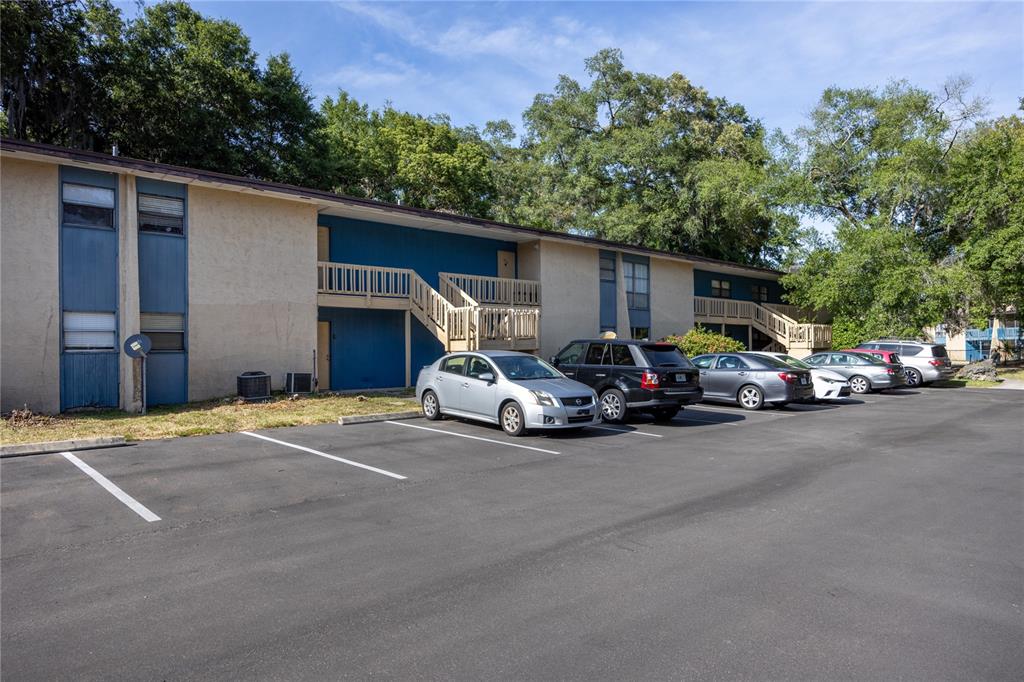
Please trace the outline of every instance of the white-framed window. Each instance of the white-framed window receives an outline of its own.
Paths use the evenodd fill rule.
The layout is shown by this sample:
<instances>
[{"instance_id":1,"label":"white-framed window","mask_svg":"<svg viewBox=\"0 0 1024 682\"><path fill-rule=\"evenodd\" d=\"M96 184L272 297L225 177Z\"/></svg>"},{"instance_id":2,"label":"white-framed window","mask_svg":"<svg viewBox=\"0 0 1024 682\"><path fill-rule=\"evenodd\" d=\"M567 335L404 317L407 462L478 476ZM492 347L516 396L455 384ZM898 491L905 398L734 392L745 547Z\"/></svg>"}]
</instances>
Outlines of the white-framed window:
<instances>
[{"instance_id":1,"label":"white-framed window","mask_svg":"<svg viewBox=\"0 0 1024 682\"><path fill-rule=\"evenodd\" d=\"M711 279L711 296L717 298L731 298L731 283L729 280L719 279Z\"/></svg>"},{"instance_id":2,"label":"white-framed window","mask_svg":"<svg viewBox=\"0 0 1024 682\"><path fill-rule=\"evenodd\" d=\"M138 198L138 226L140 231L179 235L184 234L184 202L182 198L169 197L139 193Z\"/></svg>"},{"instance_id":3,"label":"white-framed window","mask_svg":"<svg viewBox=\"0 0 1024 682\"><path fill-rule=\"evenodd\" d=\"M623 260L623 274L627 298L627 307L636 310L649 310L649 264L639 263Z\"/></svg>"},{"instance_id":4,"label":"white-framed window","mask_svg":"<svg viewBox=\"0 0 1024 682\"><path fill-rule=\"evenodd\" d=\"M64 182L62 186L62 221L64 225L105 229L114 229L114 218L115 194L113 189L98 187L76 183Z\"/></svg>"},{"instance_id":5,"label":"white-framed window","mask_svg":"<svg viewBox=\"0 0 1024 682\"><path fill-rule=\"evenodd\" d=\"M116 349L116 317L114 313L108 312L71 312L65 311L63 315L63 333L65 350L78 351L112 350Z\"/></svg>"},{"instance_id":6,"label":"white-framed window","mask_svg":"<svg viewBox=\"0 0 1024 682\"><path fill-rule=\"evenodd\" d=\"M184 351L184 315L179 313L142 313L140 317L140 331L148 337L152 344L152 351Z\"/></svg>"},{"instance_id":7,"label":"white-framed window","mask_svg":"<svg viewBox=\"0 0 1024 682\"><path fill-rule=\"evenodd\" d=\"M767 286L763 285L751 285L751 297L754 302L767 303L769 299L769 291Z\"/></svg>"}]
</instances>

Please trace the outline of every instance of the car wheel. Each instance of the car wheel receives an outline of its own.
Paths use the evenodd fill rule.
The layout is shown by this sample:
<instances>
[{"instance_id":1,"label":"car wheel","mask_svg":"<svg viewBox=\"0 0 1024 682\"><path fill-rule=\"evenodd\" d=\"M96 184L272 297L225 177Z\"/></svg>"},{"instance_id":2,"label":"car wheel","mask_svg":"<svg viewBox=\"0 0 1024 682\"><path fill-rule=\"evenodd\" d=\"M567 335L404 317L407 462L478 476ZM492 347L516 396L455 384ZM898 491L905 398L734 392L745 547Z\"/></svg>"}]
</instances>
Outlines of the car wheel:
<instances>
[{"instance_id":1,"label":"car wheel","mask_svg":"<svg viewBox=\"0 0 1024 682\"><path fill-rule=\"evenodd\" d=\"M852 393L863 394L870 392L871 386L867 378L857 375L850 378L849 381Z\"/></svg>"},{"instance_id":2,"label":"car wheel","mask_svg":"<svg viewBox=\"0 0 1024 682\"><path fill-rule=\"evenodd\" d=\"M908 387L915 387L923 384L923 378L921 374L918 370L911 368L906 368L906 383Z\"/></svg>"},{"instance_id":3,"label":"car wheel","mask_svg":"<svg viewBox=\"0 0 1024 682\"><path fill-rule=\"evenodd\" d=\"M737 398L741 407L748 410L759 410L763 406L764 400L762 391L756 386L747 384L739 390Z\"/></svg>"},{"instance_id":4,"label":"car wheel","mask_svg":"<svg viewBox=\"0 0 1024 682\"><path fill-rule=\"evenodd\" d=\"M422 410L424 415L428 420L435 421L441 419L441 409L436 395L433 391L429 390L424 392L421 401Z\"/></svg>"},{"instance_id":5,"label":"car wheel","mask_svg":"<svg viewBox=\"0 0 1024 682\"><path fill-rule=\"evenodd\" d=\"M503 429L508 435L515 436L519 436L524 434L526 430L525 425L525 418L521 409L515 402L510 402L502 407L500 415L500 422Z\"/></svg>"},{"instance_id":6,"label":"car wheel","mask_svg":"<svg viewBox=\"0 0 1024 682\"><path fill-rule=\"evenodd\" d=\"M609 389L601 395L601 410L604 421L612 423L621 423L625 421L627 410L625 396L619 389Z\"/></svg>"},{"instance_id":7,"label":"car wheel","mask_svg":"<svg viewBox=\"0 0 1024 682\"><path fill-rule=\"evenodd\" d=\"M661 408L653 410L652 413L654 420L659 422L670 421L677 415L681 408L677 407L670 408Z\"/></svg>"}]
</instances>

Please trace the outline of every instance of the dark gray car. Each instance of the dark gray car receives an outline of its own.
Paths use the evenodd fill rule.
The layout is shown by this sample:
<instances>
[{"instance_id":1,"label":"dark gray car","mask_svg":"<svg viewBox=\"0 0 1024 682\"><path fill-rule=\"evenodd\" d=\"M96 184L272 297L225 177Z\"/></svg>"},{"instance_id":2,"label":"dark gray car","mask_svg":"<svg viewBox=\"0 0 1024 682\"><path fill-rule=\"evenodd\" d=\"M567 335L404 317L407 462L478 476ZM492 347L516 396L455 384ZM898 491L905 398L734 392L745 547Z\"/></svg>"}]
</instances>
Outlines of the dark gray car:
<instances>
[{"instance_id":1,"label":"dark gray car","mask_svg":"<svg viewBox=\"0 0 1024 682\"><path fill-rule=\"evenodd\" d=\"M704 390L704 400L737 403L746 410L760 410L766 402L779 407L795 401L810 401L815 397L811 371L795 368L776 358L755 353L723 353L702 355L692 359L692 363L700 369L700 382Z\"/></svg>"},{"instance_id":2,"label":"dark gray car","mask_svg":"<svg viewBox=\"0 0 1024 682\"><path fill-rule=\"evenodd\" d=\"M861 394L885 389L902 387L906 385L905 373L902 365L887 363L866 353L850 352L822 352L804 358L804 362L814 367L827 368L848 378L853 393Z\"/></svg>"}]
</instances>

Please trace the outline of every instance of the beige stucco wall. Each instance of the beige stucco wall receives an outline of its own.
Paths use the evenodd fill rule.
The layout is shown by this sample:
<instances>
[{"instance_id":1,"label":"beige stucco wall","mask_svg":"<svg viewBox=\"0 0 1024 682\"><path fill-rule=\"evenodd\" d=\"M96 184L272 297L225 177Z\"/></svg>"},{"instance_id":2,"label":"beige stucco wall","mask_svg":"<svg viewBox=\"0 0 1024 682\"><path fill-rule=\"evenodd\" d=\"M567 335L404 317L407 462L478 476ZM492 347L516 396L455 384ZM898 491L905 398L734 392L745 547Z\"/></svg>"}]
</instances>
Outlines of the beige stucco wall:
<instances>
[{"instance_id":1,"label":"beige stucco wall","mask_svg":"<svg viewBox=\"0 0 1024 682\"><path fill-rule=\"evenodd\" d=\"M694 283L693 266L686 263L651 257L651 339L660 339L670 334L683 334L694 327Z\"/></svg>"},{"instance_id":2,"label":"beige stucco wall","mask_svg":"<svg viewBox=\"0 0 1024 682\"><path fill-rule=\"evenodd\" d=\"M316 208L300 203L191 186L189 190L188 293L189 400L196 400L235 393L237 374L252 369L271 373L273 389L282 389L286 371L312 372L317 320L316 285L317 231Z\"/></svg>"},{"instance_id":3,"label":"beige stucco wall","mask_svg":"<svg viewBox=\"0 0 1024 682\"><path fill-rule=\"evenodd\" d=\"M539 281L541 278L540 274L541 270L541 253L540 240L535 240L518 244L517 251L517 278L523 279Z\"/></svg>"},{"instance_id":4,"label":"beige stucco wall","mask_svg":"<svg viewBox=\"0 0 1024 682\"><path fill-rule=\"evenodd\" d=\"M0 307L0 411L6 412L26 405L36 412L56 413L60 409L59 360L60 345L58 169L57 165L5 158L0 163Z\"/></svg>"},{"instance_id":5,"label":"beige stucco wall","mask_svg":"<svg viewBox=\"0 0 1024 682\"><path fill-rule=\"evenodd\" d=\"M600 332L599 265L599 250L582 245L572 245L553 242L540 242L540 273L542 306L541 319L541 355L546 358L557 352L566 343L575 338L588 338L596 336Z\"/></svg>"}]
</instances>

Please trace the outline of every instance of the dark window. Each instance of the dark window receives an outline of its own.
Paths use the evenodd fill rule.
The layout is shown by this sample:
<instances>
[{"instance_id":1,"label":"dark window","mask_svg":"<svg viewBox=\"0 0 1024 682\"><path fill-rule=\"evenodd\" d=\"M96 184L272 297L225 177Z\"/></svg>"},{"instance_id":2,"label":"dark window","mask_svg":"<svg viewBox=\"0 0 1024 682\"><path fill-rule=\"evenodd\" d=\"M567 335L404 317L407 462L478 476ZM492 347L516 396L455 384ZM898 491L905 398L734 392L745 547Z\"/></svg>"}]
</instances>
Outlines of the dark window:
<instances>
[{"instance_id":1,"label":"dark window","mask_svg":"<svg viewBox=\"0 0 1024 682\"><path fill-rule=\"evenodd\" d=\"M769 294L768 287L763 285L752 285L751 290L751 297L754 302L768 302L769 298Z\"/></svg>"},{"instance_id":2,"label":"dark window","mask_svg":"<svg viewBox=\"0 0 1024 682\"><path fill-rule=\"evenodd\" d=\"M634 340L648 340L650 335L650 329L647 327L631 327L631 338Z\"/></svg>"},{"instance_id":3,"label":"dark window","mask_svg":"<svg viewBox=\"0 0 1024 682\"><path fill-rule=\"evenodd\" d=\"M937 345L932 347L932 357L939 358L943 358L947 357L947 353L946 349L944 345Z\"/></svg>"},{"instance_id":4,"label":"dark window","mask_svg":"<svg viewBox=\"0 0 1024 682\"><path fill-rule=\"evenodd\" d=\"M444 372L461 375L464 373L467 356L453 356L442 362L441 369Z\"/></svg>"},{"instance_id":5,"label":"dark window","mask_svg":"<svg viewBox=\"0 0 1024 682\"><path fill-rule=\"evenodd\" d=\"M581 342L577 342L571 344L559 353L556 357L556 362L560 365L564 364L569 365L579 364L579 362L584 350L585 344Z\"/></svg>"},{"instance_id":6,"label":"dark window","mask_svg":"<svg viewBox=\"0 0 1024 682\"><path fill-rule=\"evenodd\" d=\"M724 356L720 356L716 368L719 369L749 369L748 365L740 358L737 356L728 355Z\"/></svg>"},{"instance_id":7,"label":"dark window","mask_svg":"<svg viewBox=\"0 0 1024 682\"><path fill-rule=\"evenodd\" d=\"M588 350L585 362L584 364L591 365L598 365L607 364L605 360L607 349L607 344L591 344Z\"/></svg>"},{"instance_id":8,"label":"dark window","mask_svg":"<svg viewBox=\"0 0 1024 682\"><path fill-rule=\"evenodd\" d=\"M905 356L911 357L920 354L924 347L917 345L903 344L900 349L900 353Z\"/></svg>"},{"instance_id":9,"label":"dark window","mask_svg":"<svg viewBox=\"0 0 1024 682\"><path fill-rule=\"evenodd\" d=\"M896 343L879 343L875 345L877 349L886 351L895 352L900 351L900 344Z\"/></svg>"},{"instance_id":10,"label":"dark window","mask_svg":"<svg viewBox=\"0 0 1024 682\"><path fill-rule=\"evenodd\" d=\"M77 226L108 229L114 229L114 190L110 189L72 183L63 183L62 190L63 218L63 224Z\"/></svg>"},{"instance_id":11,"label":"dark window","mask_svg":"<svg viewBox=\"0 0 1024 682\"><path fill-rule=\"evenodd\" d=\"M718 298L731 298L731 282L727 280L711 279L711 296Z\"/></svg>"},{"instance_id":12,"label":"dark window","mask_svg":"<svg viewBox=\"0 0 1024 682\"><path fill-rule=\"evenodd\" d=\"M624 260L623 264L624 280L627 297L627 307L631 309L644 310L649 310L649 264L640 263Z\"/></svg>"},{"instance_id":13,"label":"dark window","mask_svg":"<svg viewBox=\"0 0 1024 682\"><path fill-rule=\"evenodd\" d=\"M494 371L486 361L480 358L472 357L470 359L467 374L469 377L478 378L481 374L488 373L494 374Z\"/></svg>"},{"instance_id":14,"label":"dark window","mask_svg":"<svg viewBox=\"0 0 1024 682\"><path fill-rule=\"evenodd\" d=\"M651 366L658 367L677 366L690 367L691 363L681 351L676 346L666 343L659 343L657 344L650 344L641 346L642 351L648 362Z\"/></svg>"},{"instance_id":15,"label":"dark window","mask_svg":"<svg viewBox=\"0 0 1024 682\"><path fill-rule=\"evenodd\" d=\"M153 351L184 351L184 315L180 314L152 313L142 313L140 320L140 331L150 339Z\"/></svg>"},{"instance_id":16,"label":"dark window","mask_svg":"<svg viewBox=\"0 0 1024 682\"><path fill-rule=\"evenodd\" d=\"M143 231L181 235L184 231L184 199L143 194L138 194L138 215L139 229Z\"/></svg>"},{"instance_id":17,"label":"dark window","mask_svg":"<svg viewBox=\"0 0 1024 682\"><path fill-rule=\"evenodd\" d=\"M615 282L615 277L616 261L614 257L604 256L600 256L600 277L601 281L611 282Z\"/></svg>"},{"instance_id":18,"label":"dark window","mask_svg":"<svg viewBox=\"0 0 1024 682\"><path fill-rule=\"evenodd\" d=\"M611 345L612 363L617 366L635 366L635 362L630 349L628 345L622 344Z\"/></svg>"}]
</instances>

